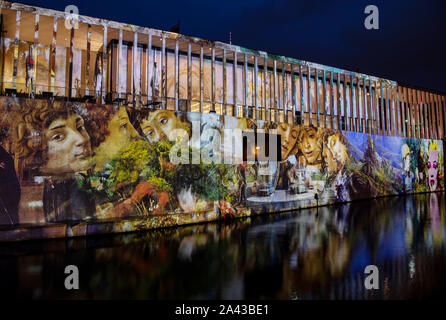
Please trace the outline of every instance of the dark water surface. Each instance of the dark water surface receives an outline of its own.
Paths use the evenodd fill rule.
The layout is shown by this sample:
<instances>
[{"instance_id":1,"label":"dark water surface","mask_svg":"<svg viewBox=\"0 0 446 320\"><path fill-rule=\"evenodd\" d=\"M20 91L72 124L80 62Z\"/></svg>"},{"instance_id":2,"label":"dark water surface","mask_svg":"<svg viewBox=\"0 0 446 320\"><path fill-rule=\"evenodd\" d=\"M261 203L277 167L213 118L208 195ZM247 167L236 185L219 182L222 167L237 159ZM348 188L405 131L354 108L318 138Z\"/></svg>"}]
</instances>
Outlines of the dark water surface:
<instances>
[{"instance_id":1,"label":"dark water surface","mask_svg":"<svg viewBox=\"0 0 446 320\"><path fill-rule=\"evenodd\" d=\"M393 197L283 214L253 217L225 223L214 223L120 235L46 241L0 244L0 297L34 299L105 299L112 298L135 299L397 299L438 297L446 288L446 218L444 193L400 197ZM364 268L372 263L379 268L380 284L379 290L365 290L364 285ZM77 265L80 275L80 291L66 290L64 284L66 275L64 271L67 265Z\"/></svg>"}]
</instances>

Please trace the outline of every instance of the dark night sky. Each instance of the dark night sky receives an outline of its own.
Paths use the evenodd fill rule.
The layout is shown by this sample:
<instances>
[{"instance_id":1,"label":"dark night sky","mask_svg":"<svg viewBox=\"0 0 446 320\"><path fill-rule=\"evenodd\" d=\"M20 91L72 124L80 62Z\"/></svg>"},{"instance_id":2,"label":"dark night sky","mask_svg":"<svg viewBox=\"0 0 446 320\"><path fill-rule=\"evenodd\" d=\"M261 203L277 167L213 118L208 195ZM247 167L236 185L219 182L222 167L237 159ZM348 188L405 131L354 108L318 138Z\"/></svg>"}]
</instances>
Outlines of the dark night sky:
<instances>
[{"instance_id":1,"label":"dark night sky","mask_svg":"<svg viewBox=\"0 0 446 320\"><path fill-rule=\"evenodd\" d=\"M22 0L21 3L64 11L65 6L72 4L78 6L80 14L165 30L169 30L180 18L181 24L180 33L205 39L229 42L228 32L232 31L233 44L318 63L373 75L410 84L446 92L446 82L443 77L446 73L446 1L440 0L388 0L384 1L342 0L311 0L304 1L282 0L237 0L219 1L203 0L187 2L183 0L139 1L93 0ZM374 4L379 8L380 30L366 30L364 26L364 8L370 4Z\"/></svg>"}]
</instances>

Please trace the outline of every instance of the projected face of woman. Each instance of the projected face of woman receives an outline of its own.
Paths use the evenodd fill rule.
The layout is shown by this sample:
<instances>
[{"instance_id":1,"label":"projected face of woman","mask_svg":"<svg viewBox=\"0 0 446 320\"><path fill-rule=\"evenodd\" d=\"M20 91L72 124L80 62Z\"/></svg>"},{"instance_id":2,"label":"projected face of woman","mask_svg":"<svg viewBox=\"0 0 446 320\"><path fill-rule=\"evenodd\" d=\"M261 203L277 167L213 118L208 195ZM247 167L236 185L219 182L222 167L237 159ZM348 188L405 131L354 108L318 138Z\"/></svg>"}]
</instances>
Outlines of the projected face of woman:
<instances>
[{"instance_id":1,"label":"projected face of woman","mask_svg":"<svg viewBox=\"0 0 446 320\"><path fill-rule=\"evenodd\" d=\"M168 139L170 133L175 129L183 129L189 134L189 124L186 122L182 122L173 112L166 110L159 110L150 113L149 116L141 121L141 128L145 137L147 138L149 142L156 142Z\"/></svg>"},{"instance_id":2,"label":"projected face of woman","mask_svg":"<svg viewBox=\"0 0 446 320\"><path fill-rule=\"evenodd\" d=\"M49 127L45 131L44 135L47 142L48 150L48 160L46 164L42 169L44 173L56 176L63 176L86 170L91 166L90 159L91 151L90 138L85 128L83 119L78 114L70 114L67 119L61 118L56 119L50 123Z\"/></svg>"},{"instance_id":3,"label":"projected face of woman","mask_svg":"<svg viewBox=\"0 0 446 320\"><path fill-rule=\"evenodd\" d=\"M304 128L299 143L299 147L302 153L308 164L313 164L320 158L321 154L321 149L318 144L317 129L309 127L311 128Z\"/></svg>"}]
</instances>

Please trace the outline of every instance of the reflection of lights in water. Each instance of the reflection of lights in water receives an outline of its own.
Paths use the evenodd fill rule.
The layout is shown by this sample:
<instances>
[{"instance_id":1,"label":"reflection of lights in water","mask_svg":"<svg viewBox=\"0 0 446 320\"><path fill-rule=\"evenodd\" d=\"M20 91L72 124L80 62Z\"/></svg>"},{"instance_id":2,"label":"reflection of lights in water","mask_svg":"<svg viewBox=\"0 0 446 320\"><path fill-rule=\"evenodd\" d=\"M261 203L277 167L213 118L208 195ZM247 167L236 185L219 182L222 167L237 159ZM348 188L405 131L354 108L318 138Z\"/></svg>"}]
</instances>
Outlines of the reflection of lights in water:
<instances>
[{"instance_id":1,"label":"reflection of lights in water","mask_svg":"<svg viewBox=\"0 0 446 320\"><path fill-rule=\"evenodd\" d=\"M385 277L384 282L384 296L387 297L389 296L390 290L390 281L388 277Z\"/></svg>"},{"instance_id":2,"label":"reflection of lights in water","mask_svg":"<svg viewBox=\"0 0 446 320\"><path fill-rule=\"evenodd\" d=\"M26 269L27 273L39 274L42 270L42 266L40 265L28 265Z\"/></svg>"},{"instance_id":3,"label":"reflection of lights in water","mask_svg":"<svg viewBox=\"0 0 446 320\"><path fill-rule=\"evenodd\" d=\"M409 263L409 276L412 280L413 279L415 272L415 266L414 257L415 256L411 255Z\"/></svg>"},{"instance_id":4,"label":"reflection of lights in water","mask_svg":"<svg viewBox=\"0 0 446 320\"><path fill-rule=\"evenodd\" d=\"M28 207L43 207L43 201L31 201L29 202L28 203Z\"/></svg>"},{"instance_id":5,"label":"reflection of lights in water","mask_svg":"<svg viewBox=\"0 0 446 320\"><path fill-rule=\"evenodd\" d=\"M183 260L187 260L191 261L192 259L192 253L194 250L195 246L195 242L193 237L185 237L181 242L178 249L178 256Z\"/></svg>"},{"instance_id":6,"label":"reflection of lights in water","mask_svg":"<svg viewBox=\"0 0 446 320\"><path fill-rule=\"evenodd\" d=\"M39 298L42 294L42 293L41 289L38 289L34 290L32 294L33 298L34 299L35 299Z\"/></svg>"},{"instance_id":7,"label":"reflection of lights in water","mask_svg":"<svg viewBox=\"0 0 446 320\"><path fill-rule=\"evenodd\" d=\"M299 299L296 291L292 291L290 294L290 300L297 300Z\"/></svg>"},{"instance_id":8,"label":"reflection of lights in water","mask_svg":"<svg viewBox=\"0 0 446 320\"><path fill-rule=\"evenodd\" d=\"M131 239L130 235L124 235L123 238L123 243L125 244L129 244L131 242L132 238Z\"/></svg>"},{"instance_id":9,"label":"reflection of lights in water","mask_svg":"<svg viewBox=\"0 0 446 320\"><path fill-rule=\"evenodd\" d=\"M110 283L125 272L130 280L102 290L99 283L92 281L90 289L105 297L113 293L113 297L160 298L184 297L183 285L193 283L193 296L207 296L215 286L221 289L221 298L228 299L260 298L264 296L296 300L305 299L394 299L420 297L430 294L432 289L427 285L413 287L415 279L428 281L433 275L436 280L432 285L441 290L441 270L432 267L439 261L436 254L432 255L423 238L419 239L413 235L422 233L429 237L430 224L415 223L416 211L407 212L404 219L400 213L405 202L404 197L363 203L362 202L318 209L319 215L315 216L316 209L305 209L292 214L274 215L264 220L254 219L252 224L243 219L223 228L218 224L197 225L148 233L143 242L140 234L131 234L108 238L91 249L98 254L85 256L93 272ZM360 262L366 246L375 246L378 253L386 253L393 264L388 276L380 273L379 291L365 290L363 269L356 270L348 267ZM45 261L42 271L29 262L23 274L33 277L65 267L63 259ZM273 263L280 264L285 262L285 269L279 268L285 280L272 278L271 282L280 280L280 291L274 286L263 289L260 285ZM164 268L170 277L154 277L151 273L141 274L134 271L139 261L143 267L146 262L153 263L154 268ZM52 290L50 279L41 278L50 290L34 294L33 298L57 298L58 291ZM418 249L411 253L409 244L403 247L402 238L410 227L410 237ZM430 273L416 273L415 254L419 263L425 263ZM338 234L336 224L350 226L342 241ZM406 197L418 199L417 205L423 207L430 196L418 195ZM80 238L71 247L79 246L79 252L84 252L85 242ZM20 278L21 283L31 283L30 286L42 286L40 282ZM241 250L250 253L248 260L238 260ZM201 271L197 273L175 272L179 268ZM387 228L389 221L400 224L401 228ZM221 277L214 278L215 267L223 272ZM155 283L153 292L143 288L147 284ZM392 245L409 251L387 250ZM211 262L223 256L227 257L214 266ZM247 273L254 276L253 281L244 281ZM250 270L262 270L266 273L255 273ZM369 207L377 203L373 213ZM208 268L203 268L203 263L210 263ZM122 255L123 250L129 251L129 255ZM102 270L105 263L111 268ZM240 241L241 235L246 236L245 241ZM400 264L400 257L404 257L404 263ZM25 296L23 289L18 295ZM364 218L356 213L366 214ZM365 241L364 246L356 245ZM200 281L207 278L211 281Z\"/></svg>"},{"instance_id":10,"label":"reflection of lights in water","mask_svg":"<svg viewBox=\"0 0 446 320\"><path fill-rule=\"evenodd\" d=\"M291 254L290 258L290 262L289 262L291 270L292 269L297 269L298 263L298 257L296 252L295 252Z\"/></svg>"}]
</instances>

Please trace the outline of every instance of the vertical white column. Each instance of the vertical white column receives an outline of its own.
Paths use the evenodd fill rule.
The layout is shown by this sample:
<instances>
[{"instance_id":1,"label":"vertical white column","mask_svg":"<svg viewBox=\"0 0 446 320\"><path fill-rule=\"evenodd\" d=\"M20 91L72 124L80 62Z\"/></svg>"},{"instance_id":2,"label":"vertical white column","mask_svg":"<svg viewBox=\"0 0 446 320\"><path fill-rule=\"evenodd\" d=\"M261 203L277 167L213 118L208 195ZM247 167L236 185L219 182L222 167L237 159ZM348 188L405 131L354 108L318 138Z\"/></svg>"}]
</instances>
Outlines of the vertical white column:
<instances>
[{"instance_id":1,"label":"vertical white column","mask_svg":"<svg viewBox=\"0 0 446 320\"><path fill-rule=\"evenodd\" d=\"M234 116L238 117L237 97L237 53L235 50L233 54L234 55L233 66L233 106L234 104L233 110L235 110L236 111L232 113L232 116Z\"/></svg>"},{"instance_id":2,"label":"vertical white column","mask_svg":"<svg viewBox=\"0 0 446 320\"><path fill-rule=\"evenodd\" d=\"M309 65L307 67L307 109L309 116L309 122L305 124L307 125L312 125L312 111L311 92L311 69Z\"/></svg>"},{"instance_id":3,"label":"vertical white column","mask_svg":"<svg viewBox=\"0 0 446 320\"><path fill-rule=\"evenodd\" d=\"M175 94L175 111L178 111L178 107L179 91L179 45L178 38L175 42L175 73L174 77L175 85L175 91L174 96Z\"/></svg>"},{"instance_id":4,"label":"vertical white column","mask_svg":"<svg viewBox=\"0 0 446 320\"><path fill-rule=\"evenodd\" d=\"M107 25L104 24L103 28L104 28L103 38L103 42L102 63L102 77L101 98L101 103L104 104L105 102L106 89L107 73L107 61L108 57L107 52L107 44L108 40L107 37L108 29Z\"/></svg>"},{"instance_id":5,"label":"vertical white column","mask_svg":"<svg viewBox=\"0 0 446 320\"><path fill-rule=\"evenodd\" d=\"M291 64L291 81L292 107L292 123L295 124L296 124L296 105L297 101L296 96L296 91L295 74L294 70L295 66L294 64Z\"/></svg>"},{"instance_id":6,"label":"vertical white column","mask_svg":"<svg viewBox=\"0 0 446 320\"><path fill-rule=\"evenodd\" d=\"M304 106L305 102L304 97L304 93L303 86L304 86L303 82L302 69L303 69L301 65L299 63L299 71L300 89L300 95L299 93L300 99L300 115L301 115L300 119L300 123L301 125L305 123L305 111L304 113L305 108Z\"/></svg>"},{"instance_id":7,"label":"vertical white column","mask_svg":"<svg viewBox=\"0 0 446 320\"><path fill-rule=\"evenodd\" d=\"M436 100L439 119L439 126L440 132L439 139L443 139L444 137L444 124L443 111L441 100L439 95L437 93L436 96Z\"/></svg>"},{"instance_id":8,"label":"vertical white column","mask_svg":"<svg viewBox=\"0 0 446 320\"><path fill-rule=\"evenodd\" d=\"M167 109L167 85L166 58L166 41L164 33L162 36L162 43L161 62L161 66L162 64L161 71L161 87L162 103L162 107L163 109Z\"/></svg>"},{"instance_id":9,"label":"vertical white column","mask_svg":"<svg viewBox=\"0 0 446 320\"><path fill-rule=\"evenodd\" d=\"M16 90L17 74L18 63L19 47L19 41L20 23L21 11L17 11L16 14L15 36L14 41L14 46L13 71L12 88ZM34 62L37 63L37 62L38 61Z\"/></svg>"},{"instance_id":10,"label":"vertical white column","mask_svg":"<svg viewBox=\"0 0 446 320\"><path fill-rule=\"evenodd\" d=\"M187 89L188 105L188 109L186 110L191 111L192 109L192 69L191 50L191 43L189 40L188 44L188 48L187 65Z\"/></svg>"},{"instance_id":11,"label":"vertical white column","mask_svg":"<svg viewBox=\"0 0 446 320\"><path fill-rule=\"evenodd\" d=\"M133 53L132 58L132 67L131 80L131 87L133 88L132 93L133 99L133 105L135 108L137 100L136 98L137 90L137 84L135 81L135 77L138 71L137 68L137 61L138 41L138 36L136 30L134 33L133 45L132 52Z\"/></svg>"},{"instance_id":12,"label":"vertical white column","mask_svg":"<svg viewBox=\"0 0 446 320\"><path fill-rule=\"evenodd\" d=\"M203 80L204 76L203 53L203 45L200 45L200 113L204 112L203 111L203 101L204 89Z\"/></svg>"},{"instance_id":13,"label":"vertical white column","mask_svg":"<svg viewBox=\"0 0 446 320\"><path fill-rule=\"evenodd\" d=\"M90 76L90 59L91 39L91 26L89 23L87 26L87 43L86 60L85 79L85 95L89 95L89 90L90 80L89 82Z\"/></svg>"},{"instance_id":14,"label":"vertical white column","mask_svg":"<svg viewBox=\"0 0 446 320\"><path fill-rule=\"evenodd\" d=\"M380 81L381 103L381 113L382 115L381 120L382 130L384 135L387 135L387 130L386 126L387 124L385 116L385 111L384 113L385 107L384 99L383 86L382 81Z\"/></svg>"},{"instance_id":15,"label":"vertical white column","mask_svg":"<svg viewBox=\"0 0 446 320\"><path fill-rule=\"evenodd\" d=\"M269 88L268 87L268 67L267 58L265 55L264 60L264 104L265 115L264 120L272 121L271 120L271 113L269 112L269 108L268 97L267 92Z\"/></svg>"},{"instance_id":16,"label":"vertical white column","mask_svg":"<svg viewBox=\"0 0 446 320\"><path fill-rule=\"evenodd\" d=\"M121 76L119 68L120 68L120 63L122 59L122 40L123 32L121 28L119 31L118 54L118 56L116 69L117 73L117 87L118 99L122 98L121 97L120 82L121 84Z\"/></svg>"},{"instance_id":17,"label":"vertical white column","mask_svg":"<svg viewBox=\"0 0 446 320\"><path fill-rule=\"evenodd\" d=\"M277 80L277 62L274 58L273 63L273 72L274 90L273 94L274 98L273 100L274 112L274 120L277 124L279 122L278 119L278 97L277 93L278 89Z\"/></svg>"},{"instance_id":18,"label":"vertical white column","mask_svg":"<svg viewBox=\"0 0 446 320\"><path fill-rule=\"evenodd\" d=\"M383 128L383 126L381 124L381 113L379 107L379 88L378 83L375 79L374 83L375 85L375 107L376 122L377 130L377 134L383 135L383 132L381 128Z\"/></svg>"},{"instance_id":19,"label":"vertical white column","mask_svg":"<svg viewBox=\"0 0 446 320\"><path fill-rule=\"evenodd\" d=\"M360 83L360 79L359 77L355 77L356 82L355 93L355 98L356 106L355 104L356 110L355 127L357 132L361 132L362 131L361 116L362 116L361 109L361 102Z\"/></svg>"},{"instance_id":20,"label":"vertical white column","mask_svg":"<svg viewBox=\"0 0 446 320\"><path fill-rule=\"evenodd\" d=\"M339 98L342 100L340 104L341 109L343 109L344 115L345 130L349 130L354 131L353 120L352 122L353 116L353 76L350 76L350 86L347 85L348 77L346 74L343 74L344 78L342 89L340 88L339 87L339 92L341 96L343 92L343 99ZM347 96L349 93L350 97L349 104L347 102ZM341 76L341 74L339 74L339 79ZM342 83L339 84L342 85Z\"/></svg>"},{"instance_id":21,"label":"vertical white column","mask_svg":"<svg viewBox=\"0 0 446 320\"><path fill-rule=\"evenodd\" d=\"M386 84L385 93L386 91L386 104L388 113L387 113L388 133L389 135L393 135L392 122L392 108L390 102L389 94L389 90L390 84Z\"/></svg>"},{"instance_id":22,"label":"vertical white column","mask_svg":"<svg viewBox=\"0 0 446 320\"><path fill-rule=\"evenodd\" d=\"M211 50L212 50L211 59L211 82L212 80L211 89L211 99L212 97L211 111L216 111L215 104L216 104L215 87L215 73L216 75L215 66L215 47L213 46Z\"/></svg>"},{"instance_id":23,"label":"vertical white column","mask_svg":"<svg viewBox=\"0 0 446 320\"><path fill-rule=\"evenodd\" d=\"M335 118L335 114L334 109L335 109L334 104L334 96L335 98L334 91L333 72L334 71L330 71L330 113L332 118L331 119L331 125L332 129L335 129L337 123L337 127L339 130L339 113Z\"/></svg>"},{"instance_id":24,"label":"vertical white column","mask_svg":"<svg viewBox=\"0 0 446 320\"><path fill-rule=\"evenodd\" d=\"M367 93L366 78L363 78L363 132L366 133L370 133L369 116L369 112L368 107L369 109L369 105L367 102Z\"/></svg>"},{"instance_id":25,"label":"vertical white column","mask_svg":"<svg viewBox=\"0 0 446 320\"><path fill-rule=\"evenodd\" d=\"M351 130L354 131L358 131L358 122L355 120L358 116L358 112L356 112L356 118L355 117L355 106L357 107L359 102L355 101L358 97L358 95L355 91L355 77L351 76L350 77L350 110L351 126Z\"/></svg>"},{"instance_id":26,"label":"vertical white column","mask_svg":"<svg viewBox=\"0 0 446 320\"><path fill-rule=\"evenodd\" d=\"M147 70L146 75L147 73L147 79L146 83L147 91L147 104L149 104L149 97L150 95L150 100L153 100L151 84L152 76L152 67L153 63L152 58L152 31L150 28L148 35L147 58L146 56L147 63L147 67L146 65Z\"/></svg>"},{"instance_id":27,"label":"vertical white column","mask_svg":"<svg viewBox=\"0 0 446 320\"><path fill-rule=\"evenodd\" d=\"M37 85L36 87L37 79L37 69L38 49L38 45L39 23L39 14L36 14L35 18L34 47L33 54L34 66L32 76L32 84L31 91L34 95L36 93ZM50 71L50 91L54 93L54 67L53 63L55 62L55 56L56 38L57 22L57 18L54 18L53 31L52 39L52 43L50 51L50 63L49 67Z\"/></svg>"},{"instance_id":28,"label":"vertical white column","mask_svg":"<svg viewBox=\"0 0 446 320\"><path fill-rule=\"evenodd\" d=\"M282 98L283 104L284 122L287 123L288 123L288 115L287 96L287 83L286 68L286 64L284 60L282 63L282 89L283 93ZM279 117L279 123L281 120L279 115Z\"/></svg>"},{"instance_id":29,"label":"vertical white column","mask_svg":"<svg viewBox=\"0 0 446 320\"><path fill-rule=\"evenodd\" d=\"M320 71L316 68L314 68L315 89L316 107L316 127L319 127L320 125L320 109L319 92L318 75L318 71Z\"/></svg>"},{"instance_id":30,"label":"vertical white column","mask_svg":"<svg viewBox=\"0 0 446 320\"><path fill-rule=\"evenodd\" d=\"M426 97L426 92L424 91L421 92L421 97L423 102L424 116L425 122L424 120L425 132L425 138L429 138L430 136L430 132L429 128L430 128L429 124L428 107Z\"/></svg>"},{"instance_id":31,"label":"vertical white column","mask_svg":"<svg viewBox=\"0 0 446 320\"><path fill-rule=\"evenodd\" d=\"M339 130L347 130L347 117L345 113L344 114L343 122L344 128L340 125L340 119L342 119L341 106L341 97L340 78L340 73L337 73L337 100L338 118L338 126Z\"/></svg>"},{"instance_id":32,"label":"vertical white column","mask_svg":"<svg viewBox=\"0 0 446 320\"><path fill-rule=\"evenodd\" d=\"M395 87L395 94L396 106L398 117L397 124L398 122L397 129L397 135L399 136L403 136L402 131L402 124L403 126L401 110L400 106L399 91L399 85L398 85L396 86Z\"/></svg>"},{"instance_id":33,"label":"vertical white column","mask_svg":"<svg viewBox=\"0 0 446 320\"><path fill-rule=\"evenodd\" d=\"M254 101L255 113L254 111L255 116L256 121L257 120L259 119L258 106L259 95L258 80L258 57L256 56L254 56L254 88L255 92Z\"/></svg>"},{"instance_id":34,"label":"vertical white column","mask_svg":"<svg viewBox=\"0 0 446 320\"><path fill-rule=\"evenodd\" d=\"M222 65L223 69L223 97L222 114L225 115L227 114L227 79L226 60L226 49L223 49L223 58L222 56L223 61Z\"/></svg>"},{"instance_id":35,"label":"vertical white column","mask_svg":"<svg viewBox=\"0 0 446 320\"><path fill-rule=\"evenodd\" d=\"M326 73L325 68L322 72L323 82L323 95L324 105L323 109L324 119L324 128L327 128L327 120L328 116L327 103L326 84ZM331 116L331 113L330 114Z\"/></svg>"},{"instance_id":36,"label":"vertical white column","mask_svg":"<svg viewBox=\"0 0 446 320\"><path fill-rule=\"evenodd\" d=\"M70 39L69 58L69 68L68 73L69 71L68 84L68 96L70 100L73 96L72 92L73 86L73 55L74 29L72 25L70 32Z\"/></svg>"},{"instance_id":37,"label":"vertical white column","mask_svg":"<svg viewBox=\"0 0 446 320\"><path fill-rule=\"evenodd\" d=\"M244 112L244 116L248 118L249 116L248 96L248 76L247 59L247 55L245 52L244 57L243 81L244 89L244 107L245 111Z\"/></svg>"}]
</instances>

